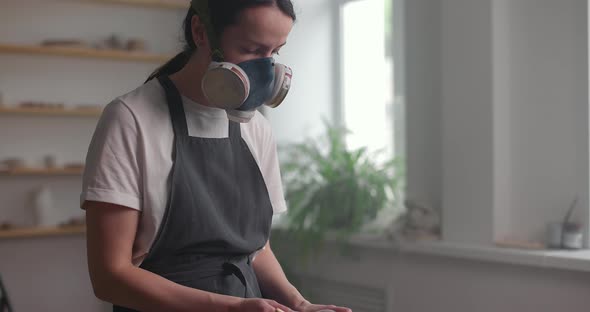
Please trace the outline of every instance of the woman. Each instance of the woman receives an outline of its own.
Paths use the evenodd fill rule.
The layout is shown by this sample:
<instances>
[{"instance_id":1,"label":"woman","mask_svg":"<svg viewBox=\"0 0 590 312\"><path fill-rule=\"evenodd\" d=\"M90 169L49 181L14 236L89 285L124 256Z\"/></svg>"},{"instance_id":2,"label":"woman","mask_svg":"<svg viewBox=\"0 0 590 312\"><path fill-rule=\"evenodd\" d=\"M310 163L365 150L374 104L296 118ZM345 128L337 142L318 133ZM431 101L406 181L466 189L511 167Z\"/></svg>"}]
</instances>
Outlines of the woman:
<instances>
[{"instance_id":1,"label":"woman","mask_svg":"<svg viewBox=\"0 0 590 312\"><path fill-rule=\"evenodd\" d=\"M88 153L81 202L87 216L87 245L90 276L96 297L114 304L114 311L317 311L324 310L351 311L345 308L310 304L287 280L268 243L272 215L285 210L275 143L268 122L254 109L264 102L278 104L284 97L290 81L289 68L273 62L272 57L285 43L296 18L290 0L194 0L184 22L185 50L153 74L144 85L108 104L94 134ZM222 60L228 63L211 63Z\"/></svg>"}]
</instances>

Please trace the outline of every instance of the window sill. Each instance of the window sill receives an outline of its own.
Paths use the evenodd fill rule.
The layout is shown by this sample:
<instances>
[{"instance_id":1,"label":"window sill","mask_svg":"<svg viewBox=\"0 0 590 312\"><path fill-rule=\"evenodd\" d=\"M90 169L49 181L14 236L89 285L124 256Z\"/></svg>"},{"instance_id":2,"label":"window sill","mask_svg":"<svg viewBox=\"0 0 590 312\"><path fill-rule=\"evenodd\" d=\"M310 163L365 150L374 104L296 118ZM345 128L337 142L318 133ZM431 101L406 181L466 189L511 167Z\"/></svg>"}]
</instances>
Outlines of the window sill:
<instances>
[{"instance_id":1,"label":"window sill","mask_svg":"<svg viewBox=\"0 0 590 312\"><path fill-rule=\"evenodd\" d=\"M590 272L590 250L569 251L563 250L527 250L471 245L438 241L428 241L426 242L404 242L399 245L399 251L403 253L422 254L474 260L518 265L522 265L552 269L572 270L577 271Z\"/></svg>"},{"instance_id":2,"label":"window sill","mask_svg":"<svg viewBox=\"0 0 590 312\"><path fill-rule=\"evenodd\" d=\"M446 242L438 240L408 241L396 242L377 236L359 234L351 237L349 243L353 246L364 249L376 250L400 254L416 254L445 257L478 261L536 267L540 268L569 270L585 272L590 272L590 250L569 251L565 250L531 250L507 248L492 246L483 246L458 243ZM327 238L327 242L334 239Z\"/></svg>"}]
</instances>

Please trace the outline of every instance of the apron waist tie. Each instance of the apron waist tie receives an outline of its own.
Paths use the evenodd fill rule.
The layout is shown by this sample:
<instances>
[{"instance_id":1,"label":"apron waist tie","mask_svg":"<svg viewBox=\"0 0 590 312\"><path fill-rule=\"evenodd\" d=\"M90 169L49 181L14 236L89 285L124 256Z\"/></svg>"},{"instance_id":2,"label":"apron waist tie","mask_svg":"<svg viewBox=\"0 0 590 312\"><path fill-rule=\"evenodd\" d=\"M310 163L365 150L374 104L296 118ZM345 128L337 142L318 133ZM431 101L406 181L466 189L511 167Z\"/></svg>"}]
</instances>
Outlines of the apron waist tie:
<instances>
[{"instance_id":1,"label":"apron waist tie","mask_svg":"<svg viewBox=\"0 0 590 312\"><path fill-rule=\"evenodd\" d=\"M250 254L243 258L233 260L225 261L222 266L224 273L236 275L243 285L245 289L244 298L248 298L249 289L250 289L249 285L248 280L244 274L244 270L248 270L248 268L242 267L243 265L250 266L253 258L254 254Z\"/></svg>"},{"instance_id":2,"label":"apron waist tie","mask_svg":"<svg viewBox=\"0 0 590 312\"><path fill-rule=\"evenodd\" d=\"M249 282L251 274L247 271L251 270L250 266L252 262L254 254L250 254L236 257L230 257L216 256L210 257L199 255L192 255L184 257L178 257L177 259L181 264L171 265L175 267L174 272L170 270L170 264L176 261L164 261L169 264L161 263L144 263L142 266L143 268L165 277L175 273L176 270L187 270L187 263L193 268L193 276L211 276L211 274L228 275L235 275L241 282L245 289L244 297L248 297L248 295L252 290ZM192 262L188 259L194 259Z\"/></svg>"},{"instance_id":3,"label":"apron waist tie","mask_svg":"<svg viewBox=\"0 0 590 312\"><path fill-rule=\"evenodd\" d=\"M244 299L248 297L248 283L241 269L236 264L229 262L224 262L222 268L223 266L224 273L236 275L243 285L245 289L244 295Z\"/></svg>"}]
</instances>

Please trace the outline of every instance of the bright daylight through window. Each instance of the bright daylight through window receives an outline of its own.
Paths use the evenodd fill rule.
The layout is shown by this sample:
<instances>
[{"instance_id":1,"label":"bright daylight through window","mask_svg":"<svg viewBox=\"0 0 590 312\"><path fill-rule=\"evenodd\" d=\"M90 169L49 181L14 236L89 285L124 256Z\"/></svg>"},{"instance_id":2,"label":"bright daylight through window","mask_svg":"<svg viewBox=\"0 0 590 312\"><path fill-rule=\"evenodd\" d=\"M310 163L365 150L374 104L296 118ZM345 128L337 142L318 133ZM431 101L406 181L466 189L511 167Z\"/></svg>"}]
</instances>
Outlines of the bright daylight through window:
<instances>
[{"instance_id":1,"label":"bright daylight through window","mask_svg":"<svg viewBox=\"0 0 590 312\"><path fill-rule=\"evenodd\" d=\"M395 137L398 137L395 132L398 128L395 124L395 103L393 51L393 43L392 0L358 0L343 3L341 11L342 21L342 97L344 105L342 112L345 126L352 132L348 138L349 147L354 148L366 145L370 151L384 150L383 157L390 157L401 152L396 149Z\"/></svg>"}]
</instances>

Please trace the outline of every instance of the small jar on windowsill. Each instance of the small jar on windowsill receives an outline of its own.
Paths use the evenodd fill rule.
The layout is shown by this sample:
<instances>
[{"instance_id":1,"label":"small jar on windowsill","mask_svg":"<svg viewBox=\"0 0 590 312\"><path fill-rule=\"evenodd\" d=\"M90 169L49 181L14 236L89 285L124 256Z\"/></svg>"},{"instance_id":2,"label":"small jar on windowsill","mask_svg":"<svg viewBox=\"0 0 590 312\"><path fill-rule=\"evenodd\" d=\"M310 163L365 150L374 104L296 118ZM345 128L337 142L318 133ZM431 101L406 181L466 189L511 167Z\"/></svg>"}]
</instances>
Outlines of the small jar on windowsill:
<instances>
[{"instance_id":1,"label":"small jar on windowsill","mask_svg":"<svg viewBox=\"0 0 590 312\"><path fill-rule=\"evenodd\" d=\"M580 224L568 222L564 224L563 229L563 248L573 250L583 249L583 236L582 227Z\"/></svg>"}]
</instances>

